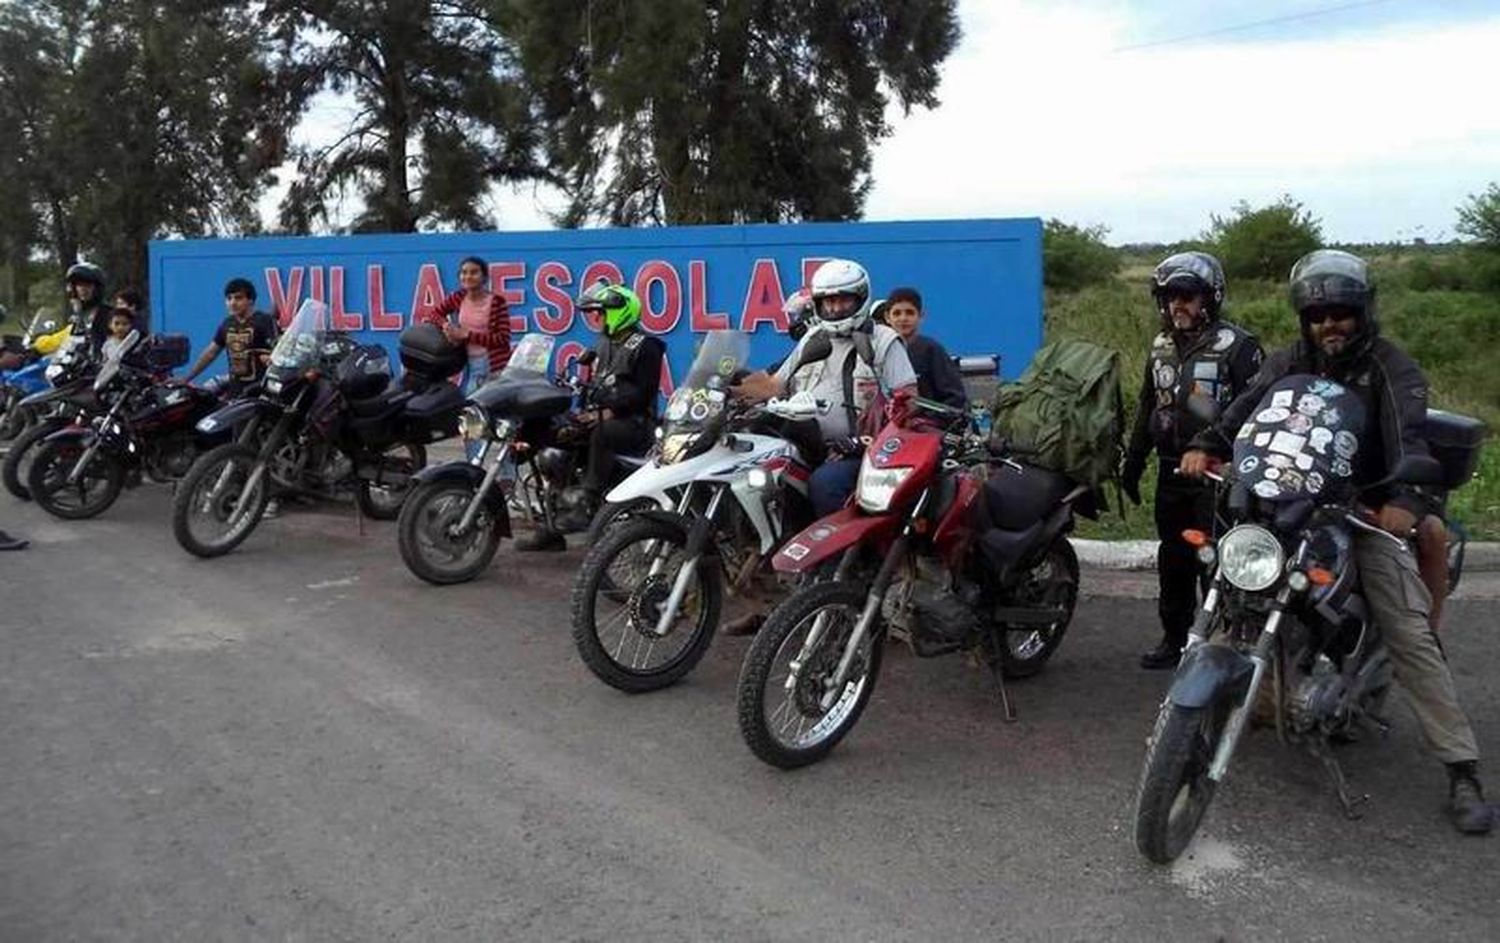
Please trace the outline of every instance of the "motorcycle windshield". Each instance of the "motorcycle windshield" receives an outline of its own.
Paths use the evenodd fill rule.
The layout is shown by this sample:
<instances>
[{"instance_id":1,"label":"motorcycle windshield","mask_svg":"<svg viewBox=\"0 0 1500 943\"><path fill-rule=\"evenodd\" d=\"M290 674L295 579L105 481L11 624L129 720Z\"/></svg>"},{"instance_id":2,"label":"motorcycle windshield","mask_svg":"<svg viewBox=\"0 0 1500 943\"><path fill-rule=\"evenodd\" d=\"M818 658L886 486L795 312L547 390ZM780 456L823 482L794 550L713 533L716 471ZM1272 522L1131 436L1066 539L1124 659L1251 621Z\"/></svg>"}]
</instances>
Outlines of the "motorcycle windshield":
<instances>
[{"instance_id":1,"label":"motorcycle windshield","mask_svg":"<svg viewBox=\"0 0 1500 943\"><path fill-rule=\"evenodd\" d=\"M1340 499L1353 491L1353 476L1367 423L1363 404L1351 390L1333 381L1310 375L1287 376L1271 387L1236 436L1233 453L1234 475L1237 483L1259 499L1274 503L1313 499L1323 501Z\"/></svg>"},{"instance_id":2,"label":"motorcycle windshield","mask_svg":"<svg viewBox=\"0 0 1500 943\"><path fill-rule=\"evenodd\" d=\"M664 417L663 438L698 432L717 418L724 410L731 381L736 372L746 368L750 346L749 335L743 332L723 330L710 332L705 337L685 377L668 402Z\"/></svg>"},{"instance_id":3,"label":"motorcycle windshield","mask_svg":"<svg viewBox=\"0 0 1500 943\"><path fill-rule=\"evenodd\" d=\"M549 364L557 339L550 335L538 333L529 333L524 335L512 351L506 366L493 382L512 380L522 380L529 381L548 378L549 372Z\"/></svg>"},{"instance_id":4,"label":"motorcycle windshield","mask_svg":"<svg viewBox=\"0 0 1500 943\"><path fill-rule=\"evenodd\" d=\"M122 360L139 342L140 336L137 331L132 330L122 343L114 348L104 362L95 378L94 385L94 391L100 392L107 388L119 371Z\"/></svg>"},{"instance_id":5,"label":"motorcycle windshield","mask_svg":"<svg viewBox=\"0 0 1500 943\"><path fill-rule=\"evenodd\" d=\"M327 305L313 299L308 299L302 303L296 314L281 335L272 351L271 366L291 371L307 370L318 365L320 358L320 337L327 328L328 322Z\"/></svg>"}]
</instances>

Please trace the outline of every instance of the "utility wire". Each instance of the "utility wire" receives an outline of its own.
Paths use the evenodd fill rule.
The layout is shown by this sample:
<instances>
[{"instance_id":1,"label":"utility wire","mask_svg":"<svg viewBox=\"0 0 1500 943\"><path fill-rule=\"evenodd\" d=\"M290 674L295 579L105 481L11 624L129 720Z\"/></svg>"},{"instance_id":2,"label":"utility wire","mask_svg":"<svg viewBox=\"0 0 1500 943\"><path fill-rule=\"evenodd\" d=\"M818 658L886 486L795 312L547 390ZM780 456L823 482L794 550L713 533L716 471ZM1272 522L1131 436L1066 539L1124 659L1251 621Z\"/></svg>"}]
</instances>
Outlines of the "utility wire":
<instances>
[{"instance_id":1,"label":"utility wire","mask_svg":"<svg viewBox=\"0 0 1500 943\"><path fill-rule=\"evenodd\" d=\"M1115 54L1180 43L1202 38L1243 31L1266 26L1309 19L1346 11L1389 3L1392 0L1356 0L1356 1L1310 11L1286 15L1194 33L1115 48L1110 53Z\"/></svg>"}]
</instances>

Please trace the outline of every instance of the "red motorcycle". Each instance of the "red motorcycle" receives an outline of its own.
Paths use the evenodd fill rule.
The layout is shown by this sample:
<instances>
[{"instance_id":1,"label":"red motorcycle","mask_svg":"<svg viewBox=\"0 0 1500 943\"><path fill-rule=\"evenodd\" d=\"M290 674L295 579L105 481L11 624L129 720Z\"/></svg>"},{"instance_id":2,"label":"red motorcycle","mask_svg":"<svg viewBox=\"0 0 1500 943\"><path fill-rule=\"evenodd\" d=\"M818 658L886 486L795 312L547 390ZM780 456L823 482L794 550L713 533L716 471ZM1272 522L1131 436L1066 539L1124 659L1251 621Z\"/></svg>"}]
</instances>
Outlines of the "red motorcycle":
<instances>
[{"instance_id":1,"label":"red motorcycle","mask_svg":"<svg viewBox=\"0 0 1500 943\"><path fill-rule=\"evenodd\" d=\"M877 682L886 633L904 637L919 657L971 651L991 668L1008 719L1013 717L1003 680L1036 674L1055 651L1072 617L1078 593L1079 565L1068 538L1077 512L1094 518L1099 508L1093 490L1055 472L1023 464L992 449L970 429L967 416L936 403L917 399L908 418L888 423L865 451L852 502L789 539L772 560L780 573L832 575L832 579L809 580L773 610L746 655L738 683L738 719L743 737L759 759L782 768L801 767L825 757L857 722Z\"/></svg>"}]
</instances>

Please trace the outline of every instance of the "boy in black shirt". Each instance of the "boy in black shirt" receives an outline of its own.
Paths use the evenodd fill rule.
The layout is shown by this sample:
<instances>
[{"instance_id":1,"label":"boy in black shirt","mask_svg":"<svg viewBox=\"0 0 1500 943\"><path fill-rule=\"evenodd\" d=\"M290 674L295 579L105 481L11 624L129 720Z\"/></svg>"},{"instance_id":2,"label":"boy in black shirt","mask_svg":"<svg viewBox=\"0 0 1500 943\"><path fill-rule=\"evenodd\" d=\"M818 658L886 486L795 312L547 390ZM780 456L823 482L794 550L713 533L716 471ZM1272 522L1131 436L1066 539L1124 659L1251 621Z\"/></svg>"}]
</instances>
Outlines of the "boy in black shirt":
<instances>
[{"instance_id":1,"label":"boy in black shirt","mask_svg":"<svg viewBox=\"0 0 1500 943\"><path fill-rule=\"evenodd\" d=\"M918 378L918 390L921 397L940 402L957 409L967 409L968 401L959 370L947 352L940 343L918 333L923 317L922 300L918 290L908 287L900 287L890 291L883 311L885 322L900 335L905 345L908 357Z\"/></svg>"},{"instance_id":2,"label":"boy in black shirt","mask_svg":"<svg viewBox=\"0 0 1500 943\"><path fill-rule=\"evenodd\" d=\"M252 308L257 295L254 287L247 279L235 278L226 283L224 293L228 314L217 330L212 341L204 350L184 380L191 381L213 362L221 350L227 350L229 363L227 386L237 388L255 381L262 375L279 332L274 317Z\"/></svg>"}]
</instances>

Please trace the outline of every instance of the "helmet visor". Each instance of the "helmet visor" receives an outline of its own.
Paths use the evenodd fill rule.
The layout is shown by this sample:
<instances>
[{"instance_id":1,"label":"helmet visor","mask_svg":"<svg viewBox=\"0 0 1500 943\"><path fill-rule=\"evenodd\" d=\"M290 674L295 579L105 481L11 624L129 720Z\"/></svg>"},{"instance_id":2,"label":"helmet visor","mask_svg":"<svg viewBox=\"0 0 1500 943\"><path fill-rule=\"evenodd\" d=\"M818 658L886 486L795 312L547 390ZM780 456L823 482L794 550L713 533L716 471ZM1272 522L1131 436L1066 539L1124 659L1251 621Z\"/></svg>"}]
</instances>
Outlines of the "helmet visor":
<instances>
[{"instance_id":1,"label":"helmet visor","mask_svg":"<svg viewBox=\"0 0 1500 943\"><path fill-rule=\"evenodd\" d=\"M1157 288L1164 289L1175 282L1197 281L1197 290L1211 289L1216 280L1217 274L1211 264L1198 253L1179 253L1164 260L1155 268L1154 281Z\"/></svg>"}]
</instances>

